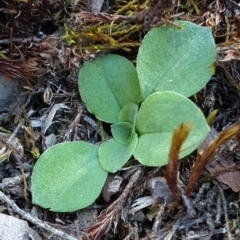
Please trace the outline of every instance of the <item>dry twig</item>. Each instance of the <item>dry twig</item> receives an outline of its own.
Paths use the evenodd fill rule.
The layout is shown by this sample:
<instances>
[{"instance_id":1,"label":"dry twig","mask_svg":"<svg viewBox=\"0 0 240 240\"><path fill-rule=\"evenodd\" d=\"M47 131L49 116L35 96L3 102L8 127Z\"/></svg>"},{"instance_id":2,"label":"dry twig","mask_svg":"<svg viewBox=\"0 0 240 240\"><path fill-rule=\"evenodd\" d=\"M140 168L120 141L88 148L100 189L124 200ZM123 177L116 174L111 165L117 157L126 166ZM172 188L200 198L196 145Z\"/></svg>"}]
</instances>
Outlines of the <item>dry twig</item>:
<instances>
[{"instance_id":1,"label":"dry twig","mask_svg":"<svg viewBox=\"0 0 240 240\"><path fill-rule=\"evenodd\" d=\"M228 219L227 206L226 200L222 189L217 182L218 181L213 181L219 192L222 198L222 201L224 213L225 220L227 233L228 239L228 240L232 240L231 232L230 230L229 223Z\"/></svg>"},{"instance_id":2,"label":"dry twig","mask_svg":"<svg viewBox=\"0 0 240 240\"><path fill-rule=\"evenodd\" d=\"M0 199L11 207L13 211L17 213L23 217L21 218L23 218L38 226L43 229L48 231L55 235L67 240L80 240L63 232L63 231L56 229L48 225L47 223L40 220L31 216L30 214L25 212L18 207L13 200L9 199L4 193L0 191Z\"/></svg>"}]
</instances>

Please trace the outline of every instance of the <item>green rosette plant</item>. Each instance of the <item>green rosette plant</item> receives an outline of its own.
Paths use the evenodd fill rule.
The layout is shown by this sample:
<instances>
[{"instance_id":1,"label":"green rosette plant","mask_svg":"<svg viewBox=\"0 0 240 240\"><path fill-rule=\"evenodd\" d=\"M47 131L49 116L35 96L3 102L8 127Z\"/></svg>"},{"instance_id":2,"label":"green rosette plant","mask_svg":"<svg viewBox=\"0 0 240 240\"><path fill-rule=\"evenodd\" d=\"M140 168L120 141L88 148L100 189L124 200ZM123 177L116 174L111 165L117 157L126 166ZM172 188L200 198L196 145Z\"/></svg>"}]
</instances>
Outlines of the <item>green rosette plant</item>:
<instances>
[{"instance_id":1,"label":"green rosette plant","mask_svg":"<svg viewBox=\"0 0 240 240\"><path fill-rule=\"evenodd\" d=\"M144 38L138 53L136 67L125 58L114 54L98 57L94 60L85 62L79 73L79 90L81 97L89 112L95 115L97 119L111 124L112 138L105 141L98 147L92 144L81 142L71 142L58 144L52 147L42 154L35 166L32 176L32 187L33 203L52 210L61 212L77 210L91 204L100 193L108 172L114 173L123 167L132 156L142 164L148 166L161 166L167 163L173 130L182 122L192 123L192 130L182 147L180 153L180 158L186 156L196 149L206 136L209 130L208 124L199 108L188 98L203 88L209 80L214 71L216 56L215 44L210 28L204 27L185 21L177 21L175 26L162 26L151 30ZM89 186L95 186L89 191L84 190ZM69 199L77 199L74 203ZM55 184L55 188L50 185ZM71 176L67 177L71 172Z\"/></svg>"}]
</instances>

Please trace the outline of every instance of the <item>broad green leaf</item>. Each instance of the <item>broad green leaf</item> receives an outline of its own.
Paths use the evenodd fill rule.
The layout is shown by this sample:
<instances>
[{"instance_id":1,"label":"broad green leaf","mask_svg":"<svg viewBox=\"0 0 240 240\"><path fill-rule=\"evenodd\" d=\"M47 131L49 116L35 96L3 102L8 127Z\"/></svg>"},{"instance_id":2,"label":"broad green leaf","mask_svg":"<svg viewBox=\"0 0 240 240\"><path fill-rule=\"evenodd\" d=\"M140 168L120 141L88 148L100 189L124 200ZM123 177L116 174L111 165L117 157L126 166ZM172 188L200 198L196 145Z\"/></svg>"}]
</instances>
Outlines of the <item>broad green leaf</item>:
<instances>
[{"instance_id":1,"label":"broad green leaf","mask_svg":"<svg viewBox=\"0 0 240 240\"><path fill-rule=\"evenodd\" d=\"M126 105L121 109L119 116L119 122L127 122L133 125L133 126L135 125L135 121L136 115L138 111L138 105L133 103L130 103Z\"/></svg>"},{"instance_id":2,"label":"broad green leaf","mask_svg":"<svg viewBox=\"0 0 240 240\"><path fill-rule=\"evenodd\" d=\"M114 54L109 54L109 55L98 57L93 61L85 62L79 73L79 90L83 101L86 105L89 112L93 113L100 120L111 123L117 123L119 120L119 112L127 103L140 103L141 97L140 88L136 70L132 63L125 58Z\"/></svg>"},{"instance_id":3,"label":"broad green leaf","mask_svg":"<svg viewBox=\"0 0 240 240\"><path fill-rule=\"evenodd\" d=\"M188 137L181 148L180 159L194 151L207 135L209 128L205 119L199 108L187 98L175 92L169 92L158 92L151 95L144 101L136 117L136 131L139 136L138 144L133 156L143 164L149 166L160 166L167 163L173 130L181 123L191 123L193 127Z\"/></svg>"},{"instance_id":4,"label":"broad green leaf","mask_svg":"<svg viewBox=\"0 0 240 240\"><path fill-rule=\"evenodd\" d=\"M98 147L94 145L84 142L65 142L53 146L47 150L41 155L36 164L33 171L31 181L32 200L34 204L38 205L44 208L50 208L50 210L60 212L71 212L86 207L92 203L99 195L105 182L108 173L101 167L98 156Z\"/></svg>"},{"instance_id":5,"label":"broad green leaf","mask_svg":"<svg viewBox=\"0 0 240 240\"><path fill-rule=\"evenodd\" d=\"M169 153L172 133L168 132L169 133L151 133L142 135L139 137L137 147L134 153L134 157L142 164L146 166L161 166L167 164L167 157Z\"/></svg>"},{"instance_id":6,"label":"broad green leaf","mask_svg":"<svg viewBox=\"0 0 240 240\"><path fill-rule=\"evenodd\" d=\"M179 25L179 28L170 26L162 26L159 28L152 29L144 38L139 50L137 58L137 69L142 95L144 99L154 92L165 91L174 91L188 97L197 92L204 87L214 73L214 64L216 60L216 52L214 40L210 28L197 25L190 22L182 21L176 21L175 24Z\"/></svg>"},{"instance_id":7,"label":"broad green leaf","mask_svg":"<svg viewBox=\"0 0 240 240\"><path fill-rule=\"evenodd\" d=\"M114 173L120 169L125 165L132 155L136 147L138 139L137 133L133 133L132 142L128 145L123 144L119 142L114 139L111 139L107 141L102 143L99 148L99 158L102 166L105 170L109 172Z\"/></svg>"},{"instance_id":8,"label":"broad green leaf","mask_svg":"<svg viewBox=\"0 0 240 240\"><path fill-rule=\"evenodd\" d=\"M123 144L128 145L130 143L133 131L133 125L127 122L120 122L122 123L118 123L111 125L111 131L114 138L116 140Z\"/></svg>"}]
</instances>

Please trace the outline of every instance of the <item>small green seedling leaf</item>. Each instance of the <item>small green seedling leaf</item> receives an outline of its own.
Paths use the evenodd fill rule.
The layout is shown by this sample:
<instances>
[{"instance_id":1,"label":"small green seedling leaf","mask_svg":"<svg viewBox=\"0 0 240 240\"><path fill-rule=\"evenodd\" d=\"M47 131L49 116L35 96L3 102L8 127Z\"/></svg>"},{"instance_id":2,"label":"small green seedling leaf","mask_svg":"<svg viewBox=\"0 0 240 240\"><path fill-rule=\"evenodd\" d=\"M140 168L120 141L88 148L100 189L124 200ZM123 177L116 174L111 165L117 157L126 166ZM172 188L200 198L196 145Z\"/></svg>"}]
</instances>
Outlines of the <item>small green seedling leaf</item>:
<instances>
[{"instance_id":1,"label":"small green seedling leaf","mask_svg":"<svg viewBox=\"0 0 240 240\"><path fill-rule=\"evenodd\" d=\"M180 157L181 158L189 154L196 149L206 136L209 130L208 124L200 110L195 104L185 97L177 93L165 91L167 92L158 92L151 95L144 101L136 117L136 131L139 136L139 140L134 155L135 158L144 165L151 166L159 166L164 165L167 163L171 142L171 137L174 129L183 122L190 123L193 127L188 137L181 148Z\"/></svg>"},{"instance_id":2,"label":"small green seedling leaf","mask_svg":"<svg viewBox=\"0 0 240 240\"><path fill-rule=\"evenodd\" d=\"M79 90L83 101L86 105L89 112L93 113L98 119L110 123L117 123L119 120L119 112L127 103L139 103L141 99L140 87L136 70L132 63L125 58L114 54L109 54L109 55L98 57L93 61L85 62L79 74Z\"/></svg>"},{"instance_id":3,"label":"small green seedling leaf","mask_svg":"<svg viewBox=\"0 0 240 240\"><path fill-rule=\"evenodd\" d=\"M58 212L70 212L89 206L99 196L107 176L107 172L101 167L98 156L98 147L94 145L84 142L65 142L53 146L44 152L40 157L35 166L32 174L31 183L32 199L33 203L44 208L50 208L50 210Z\"/></svg>"},{"instance_id":4,"label":"small green seedling leaf","mask_svg":"<svg viewBox=\"0 0 240 240\"><path fill-rule=\"evenodd\" d=\"M125 105L120 112L119 117L119 122L127 122L134 126L135 125L135 121L136 115L138 111L138 105L133 103L128 103L130 104Z\"/></svg>"},{"instance_id":5,"label":"small green seedling leaf","mask_svg":"<svg viewBox=\"0 0 240 240\"><path fill-rule=\"evenodd\" d=\"M111 131L114 138L116 140L123 144L128 145L130 142L132 137L133 129L133 125L127 122L121 122L123 123L118 123L111 125Z\"/></svg>"},{"instance_id":6,"label":"small green seedling leaf","mask_svg":"<svg viewBox=\"0 0 240 240\"><path fill-rule=\"evenodd\" d=\"M128 145L123 144L119 142L114 139L111 139L107 141L102 143L99 148L99 158L102 166L105 170L109 172L114 173L120 169L125 165L132 155L135 150L137 144L138 138L137 134L133 132L132 140L130 144Z\"/></svg>"},{"instance_id":7,"label":"small green seedling leaf","mask_svg":"<svg viewBox=\"0 0 240 240\"><path fill-rule=\"evenodd\" d=\"M190 22L182 21L176 21L175 24L179 25L179 28L170 26L162 26L159 28L152 29L144 38L139 50L137 58L137 69L142 95L145 100L152 92L166 91L174 91L188 97L197 92L204 87L214 73L214 64L216 60L216 50L214 40L210 28L197 25Z\"/></svg>"}]
</instances>

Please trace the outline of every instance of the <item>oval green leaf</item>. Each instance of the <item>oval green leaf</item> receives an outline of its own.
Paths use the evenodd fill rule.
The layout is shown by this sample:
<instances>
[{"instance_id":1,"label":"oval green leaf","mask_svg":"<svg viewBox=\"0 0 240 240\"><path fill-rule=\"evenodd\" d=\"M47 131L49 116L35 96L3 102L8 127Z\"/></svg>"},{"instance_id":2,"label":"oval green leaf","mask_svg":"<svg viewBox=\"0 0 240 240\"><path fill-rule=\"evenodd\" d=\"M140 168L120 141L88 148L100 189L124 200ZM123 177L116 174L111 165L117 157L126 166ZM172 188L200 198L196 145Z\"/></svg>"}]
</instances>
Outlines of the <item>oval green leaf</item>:
<instances>
[{"instance_id":1,"label":"oval green leaf","mask_svg":"<svg viewBox=\"0 0 240 240\"><path fill-rule=\"evenodd\" d=\"M122 123L118 123L111 125L111 131L114 138L116 140L123 144L128 145L130 143L133 131L133 125L127 122L120 122Z\"/></svg>"},{"instance_id":2,"label":"oval green leaf","mask_svg":"<svg viewBox=\"0 0 240 240\"><path fill-rule=\"evenodd\" d=\"M144 38L139 50L137 60L137 69L142 95L144 99L154 92L163 91L174 91L188 97L197 92L204 87L214 73L214 64L216 60L216 50L214 40L210 28L197 25L190 22L182 21L177 21L175 22L180 28L169 26L162 26L159 28L152 29Z\"/></svg>"},{"instance_id":3,"label":"oval green leaf","mask_svg":"<svg viewBox=\"0 0 240 240\"><path fill-rule=\"evenodd\" d=\"M168 156L170 148L171 138L172 135L171 132L167 132L169 133L152 133L141 135L138 140L138 143L136 149L134 153L134 157L142 164L146 166L161 166L167 164L168 157L167 159L166 157Z\"/></svg>"},{"instance_id":4,"label":"oval green leaf","mask_svg":"<svg viewBox=\"0 0 240 240\"><path fill-rule=\"evenodd\" d=\"M127 162L130 158L134 152L138 141L138 137L136 133L133 133L132 139L130 144L128 145L123 144L119 142L114 139L111 139L107 141L102 143L99 148L99 158L102 166L105 170L109 172L114 173L123 167Z\"/></svg>"},{"instance_id":5,"label":"oval green leaf","mask_svg":"<svg viewBox=\"0 0 240 240\"><path fill-rule=\"evenodd\" d=\"M86 207L92 203L99 195L105 182L108 173L101 167L98 156L98 147L94 145L84 142L65 142L53 146L47 150L41 155L34 168L31 179L32 200L34 204L38 205L44 208L48 208L52 211L61 212L71 212Z\"/></svg>"},{"instance_id":6,"label":"oval green leaf","mask_svg":"<svg viewBox=\"0 0 240 240\"><path fill-rule=\"evenodd\" d=\"M125 58L118 55L110 54L109 55L98 57L93 61L89 61L85 62L79 73L79 91L83 101L86 105L89 112L93 113L100 120L110 123L117 123L119 120L119 112L127 103L140 103L141 97L140 88L136 70L132 63Z\"/></svg>"},{"instance_id":7,"label":"oval green leaf","mask_svg":"<svg viewBox=\"0 0 240 240\"><path fill-rule=\"evenodd\" d=\"M119 116L119 122L127 122L134 126L135 125L135 121L136 115L138 111L138 105L133 103L130 103L126 105L121 109Z\"/></svg>"},{"instance_id":8,"label":"oval green leaf","mask_svg":"<svg viewBox=\"0 0 240 240\"><path fill-rule=\"evenodd\" d=\"M209 130L208 124L199 108L187 98L175 92L169 92L158 92L151 95L144 101L136 117L136 131L139 136L139 140L134 155L135 158L144 165L151 166L160 166L166 164L168 160L168 155L171 143L171 137L174 129L183 122L187 123L191 123L193 127L188 137L182 146L180 156L181 158L189 154L196 149L206 136Z\"/></svg>"}]
</instances>

